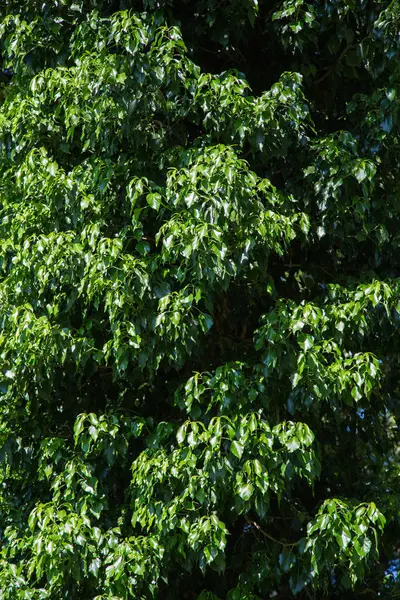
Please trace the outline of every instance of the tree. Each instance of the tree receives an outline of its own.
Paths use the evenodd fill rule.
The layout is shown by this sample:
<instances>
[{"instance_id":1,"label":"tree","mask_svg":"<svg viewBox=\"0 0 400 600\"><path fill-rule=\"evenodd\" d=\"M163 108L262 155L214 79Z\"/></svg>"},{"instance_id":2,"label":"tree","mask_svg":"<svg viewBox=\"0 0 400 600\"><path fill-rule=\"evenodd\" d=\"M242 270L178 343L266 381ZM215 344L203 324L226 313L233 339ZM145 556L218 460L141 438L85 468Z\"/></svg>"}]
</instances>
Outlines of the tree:
<instances>
[{"instance_id":1,"label":"tree","mask_svg":"<svg viewBox=\"0 0 400 600\"><path fill-rule=\"evenodd\" d=\"M0 112L0 357L0 600L155 599L394 598L399 592L397 569L400 549L398 444L400 340L400 242L399 1L351 0L259 0L147 0L132 2L121 0L5 0L0 10L1 97Z\"/></svg>"}]
</instances>

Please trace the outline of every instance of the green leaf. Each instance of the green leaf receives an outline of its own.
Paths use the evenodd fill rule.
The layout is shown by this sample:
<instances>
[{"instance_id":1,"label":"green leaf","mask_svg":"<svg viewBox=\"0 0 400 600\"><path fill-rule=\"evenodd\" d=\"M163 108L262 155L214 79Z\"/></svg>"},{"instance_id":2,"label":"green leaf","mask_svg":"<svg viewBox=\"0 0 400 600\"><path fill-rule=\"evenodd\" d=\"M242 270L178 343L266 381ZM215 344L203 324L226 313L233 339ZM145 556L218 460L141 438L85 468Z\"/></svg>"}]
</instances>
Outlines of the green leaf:
<instances>
[{"instance_id":1,"label":"green leaf","mask_svg":"<svg viewBox=\"0 0 400 600\"><path fill-rule=\"evenodd\" d=\"M157 211L160 209L162 198L160 194L158 193L151 193L146 195L146 200L150 207Z\"/></svg>"},{"instance_id":2,"label":"green leaf","mask_svg":"<svg viewBox=\"0 0 400 600\"><path fill-rule=\"evenodd\" d=\"M98 573L101 566L101 563L100 558L96 558L92 560L89 566L89 572L96 578L98 577Z\"/></svg>"},{"instance_id":3,"label":"green leaf","mask_svg":"<svg viewBox=\"0 0 400 600\"><path fill-rule=\"evenodd\" d=\"M237 458L241 459L243 452L244 448L242 444L241 444L236 440L231 443L230 450Z\"/></svg>"},{"instance_id":4,"label":"green leaf","mask_svg":"<svg viewBox=\"0 0 400 600\"><path fill-rule=\"evenodd\" d=\"M304 328L305 324L303 321L300 320L295 322L292 328L293 333L295 333L300 330Z\"/></svg>"},{"instance_id":5,"label":"green leaf","mask_svg":"<svg viewBox=\"0 0 400 600\"><path fill-rule=\"evenodd\" d=\"M237 492L239 496L242 500L247 501L252 497L253 493L253 486L250 484L245 484L247 485L240 486L237 491Z\"/></svg>"}]
</instances>

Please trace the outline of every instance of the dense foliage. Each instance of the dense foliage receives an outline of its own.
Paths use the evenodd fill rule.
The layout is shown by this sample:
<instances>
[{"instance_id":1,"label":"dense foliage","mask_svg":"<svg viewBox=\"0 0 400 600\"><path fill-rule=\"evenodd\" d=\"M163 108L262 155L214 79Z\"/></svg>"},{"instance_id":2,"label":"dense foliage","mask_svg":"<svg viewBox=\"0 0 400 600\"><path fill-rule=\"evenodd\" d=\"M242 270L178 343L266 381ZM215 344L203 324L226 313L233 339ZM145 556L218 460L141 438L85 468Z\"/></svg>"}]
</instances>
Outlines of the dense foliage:
<instances>
[{"instance_id":1,"label":"dense foliage","mask_svg":"<svg viewBox=\"0 0 400 600\"><path fill-rule=\"evenodd\" d=\"M398 421L400 417L400 188L400 2L384 0L158 0L4 0L0 7L0 247L0 600L131 599L250 600L272 598L393 598L400 593L396 570L400 551L400 501Z\"/></svg>"}]
</instances>

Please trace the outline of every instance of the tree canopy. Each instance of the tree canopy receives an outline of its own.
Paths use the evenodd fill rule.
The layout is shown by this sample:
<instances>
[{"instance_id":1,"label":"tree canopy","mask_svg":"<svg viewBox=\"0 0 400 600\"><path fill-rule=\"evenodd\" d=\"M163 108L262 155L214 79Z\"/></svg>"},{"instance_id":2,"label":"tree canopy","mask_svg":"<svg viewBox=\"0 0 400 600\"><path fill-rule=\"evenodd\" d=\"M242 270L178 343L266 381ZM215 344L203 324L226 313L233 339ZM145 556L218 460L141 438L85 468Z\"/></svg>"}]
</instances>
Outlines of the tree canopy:
<instances>
[{"instance_id":1,"label":"tree canopy","mask_svg":"<svg viewBox=\"0 0 400 600\"><path fill-rule=\"evenodd\" d=\"M222 600L395 598L400 592L396 571L400 554L400 501L398 420L400 416L400 187L400 3L396 0L142 0L4 0L0 7L0 357L0 600L102 600L155 599Z\"/></svg>"}]
</instances>

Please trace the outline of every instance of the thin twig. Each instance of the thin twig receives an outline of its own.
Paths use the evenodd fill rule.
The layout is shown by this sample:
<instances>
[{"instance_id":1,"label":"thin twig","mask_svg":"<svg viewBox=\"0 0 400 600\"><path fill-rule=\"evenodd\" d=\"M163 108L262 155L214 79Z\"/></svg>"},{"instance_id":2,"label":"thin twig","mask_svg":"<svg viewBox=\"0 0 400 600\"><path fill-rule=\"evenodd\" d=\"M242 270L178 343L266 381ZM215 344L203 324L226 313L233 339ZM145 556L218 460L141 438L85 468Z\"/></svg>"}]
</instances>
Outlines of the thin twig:
<instances>
[{"instance_id":1,"label":"thin twig","mask_svg":"<svg viewBox=\"0 0 400 600\"><path fill-rule=\"evenodd\" d=\"M318 79L312 83L316 85L324 81L331 74L333 70L340 62L347 52L351 49L355 48L359 45L358 44L355 44L351 45L347 45L344 49L340 54L334 66L330 67L327 72Z\"/></svg>"},{"instance_id":2,"label":"thin twig","mask_svg":"<svg viewBox=\"0 0 400 600\"><path fill-rule=\"evenodd\" d=\"M284 547L292 547L298 545L298 542L291 543L285 542L282 541L275 538L262 529L256 522L249 519L245 516L246 522L252 525L258 530L266 537L273 542L281 545Z\"/></svg>"}]
</instances>

